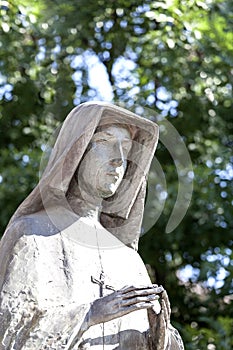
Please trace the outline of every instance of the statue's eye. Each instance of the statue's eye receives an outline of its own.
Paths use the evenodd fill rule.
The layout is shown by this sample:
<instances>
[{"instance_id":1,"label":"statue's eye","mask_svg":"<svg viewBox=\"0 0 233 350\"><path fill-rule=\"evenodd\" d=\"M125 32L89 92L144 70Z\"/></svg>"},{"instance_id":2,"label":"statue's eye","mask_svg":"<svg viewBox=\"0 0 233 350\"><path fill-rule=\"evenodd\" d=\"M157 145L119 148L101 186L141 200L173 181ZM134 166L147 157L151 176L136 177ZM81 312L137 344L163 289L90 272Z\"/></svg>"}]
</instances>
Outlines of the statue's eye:
<instances>
[{"instance_id":1,"label":"statue's eye","mask_svg":"<svg viewBox=\"0 0 233 350\"><path fill-rule=\"evenodd\" d=\"M108 139L104 137L100 137L102 138L98 138L94 141L98 143L99 141L101 143L109 141L108 140Z\"/></svg>"},{"instance_id":2,"label":"statue's eye","mask_svg":"<svg viewBox=\"0 0 233 350\"><path fill-rule=\"evenodd\" d=\"M93 141L97 143L102 143L107 142L111 139L111 135L109 135L105 133L97 133L95 136L94 134Z\"/></svg>"}]
</instances>

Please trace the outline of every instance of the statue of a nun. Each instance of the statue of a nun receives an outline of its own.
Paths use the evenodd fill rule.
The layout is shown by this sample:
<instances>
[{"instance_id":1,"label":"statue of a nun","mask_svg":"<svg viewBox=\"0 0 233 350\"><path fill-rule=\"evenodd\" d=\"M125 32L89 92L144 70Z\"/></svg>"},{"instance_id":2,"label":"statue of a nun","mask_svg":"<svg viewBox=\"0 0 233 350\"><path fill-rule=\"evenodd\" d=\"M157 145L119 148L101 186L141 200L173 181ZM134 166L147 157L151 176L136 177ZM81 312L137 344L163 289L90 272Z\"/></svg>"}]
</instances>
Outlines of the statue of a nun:
<instances>
[{"instance_id":1,"label":"statue of a nun","mask_svg":"<svg viewBox=\"0 0 233 350\"><path fill-rule=\"evenodd\" d=\"M137 248L143 215L146 178L158 139L158 129L157 125L126 110L107 103L93 102L83 104L73 109L64 122L51 153L45 170L37 186L18 208L9 223L0 245L0 350L14 350L70 349L116 350L176 350L184 349L179 333L170 325L170 308L167 295L162 286L152 285L144 264L137 252Z\"/></svg>"}]
</instances>

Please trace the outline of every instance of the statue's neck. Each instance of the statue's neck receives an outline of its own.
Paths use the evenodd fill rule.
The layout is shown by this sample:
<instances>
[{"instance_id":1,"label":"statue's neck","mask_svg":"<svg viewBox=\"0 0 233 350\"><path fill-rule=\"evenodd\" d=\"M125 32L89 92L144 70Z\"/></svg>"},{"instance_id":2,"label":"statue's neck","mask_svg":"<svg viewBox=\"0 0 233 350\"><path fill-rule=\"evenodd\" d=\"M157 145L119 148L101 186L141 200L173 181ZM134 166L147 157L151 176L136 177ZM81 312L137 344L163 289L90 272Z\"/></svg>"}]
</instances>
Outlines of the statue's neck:
<instances>
[{"instance_id":1,"label":"statue's neck","mask_svg":"<svg viewBox=\"0 0 233 350\"><path fill-rule=\"evenodd\" d=\"M80 205L78 209L78 213L77 213L79 216L87 218L94 221L99 222L100 220L100 207L98 206L93 206L85 202L85 204L83 200L81 204L80 202Z\"/></svg>"},{"instance_id":2,"label":"statue's neck","mask_svg":"<svg viewBox=\"0 0 233 350\"><path fill-rule=\"evenodd\" d=\"M103 199L99 197L95 196L91 196L86 193L86 192L82 195L79 188L73 178L70 185L69 190L66 197L69 204L74 213L78 215L81 218L85 218L85 221L89 221L93 223L100 223L100 217ZM83 195L85 195L84 199L83 200Z\"/></svg>"},{"instance_id":3,"label":"statue's neck","mask_svg":"<svg viewBox=\"0 0 233 350\"><path fill-rule=\"evenodd\" d=\"M89 203L81 198L73 197L75 196L71 196L67 198L67 199L71 208L79 217L82 217L90 220L94 222L99 223L100 221L101 205L101 201L98 203Z\"/></svg>"}]
</instances>

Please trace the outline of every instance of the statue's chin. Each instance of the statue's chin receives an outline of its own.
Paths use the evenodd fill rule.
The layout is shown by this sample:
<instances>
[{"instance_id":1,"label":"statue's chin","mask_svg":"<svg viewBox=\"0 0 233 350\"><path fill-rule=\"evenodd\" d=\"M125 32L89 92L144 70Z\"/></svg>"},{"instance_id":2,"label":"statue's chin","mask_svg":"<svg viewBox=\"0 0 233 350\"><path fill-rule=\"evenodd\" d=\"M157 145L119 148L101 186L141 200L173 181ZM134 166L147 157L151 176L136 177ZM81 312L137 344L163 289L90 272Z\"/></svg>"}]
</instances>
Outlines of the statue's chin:
<instances>
[{"instance_id":1,"label":"statue's chin","mask_svg":"<svg viewBox=\"0 0 233 350\"><path fill-rule=\"evenodd\" d=\"M105 188L98 188L98 193L100 197L104 199L107 198L108 198L114 195L118 187L118 186L115 185L117 184L112 184L108 186L106 184Z\"/></svg>"},{"instance_id":2,"label":"statue's chin","mask_svg":"<svg viewBox=\"0 0 233 350\"><path fill-rule=\"evenodd\" d=\"M114 195L115 192L109 191L103 191L99 192L100 199L101 198L106 199Z\"/></svg>"}]
</instances>

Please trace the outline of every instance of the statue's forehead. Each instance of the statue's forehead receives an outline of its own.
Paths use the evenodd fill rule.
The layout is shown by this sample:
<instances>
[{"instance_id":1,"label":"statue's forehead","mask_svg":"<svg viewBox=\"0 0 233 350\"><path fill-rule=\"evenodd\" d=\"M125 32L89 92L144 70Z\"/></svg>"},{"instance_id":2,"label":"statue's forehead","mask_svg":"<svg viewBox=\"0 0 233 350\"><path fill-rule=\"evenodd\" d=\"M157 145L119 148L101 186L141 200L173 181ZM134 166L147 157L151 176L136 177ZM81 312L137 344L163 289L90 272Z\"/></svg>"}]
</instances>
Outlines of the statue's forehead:
<instances>
[{"instance_id":1,"label":"statue's forehead","mask_svg":"<svg viewBox=\"0 0 233 350\"><path fill-rule=\"evenodd\" d=\"M124 124L112 124L108 125L105 125L100 127L96 129L95 134L101 133L105 133L115 135L124 135L129 138L131 138L131 134L129 128Z\"/></svg>"},{"instance_id":2,"label":"statue's forehead","mask_svg":"<svg viewBox=\"0 0 233 350\"><path fill-rule=\"evenodd\" d=\"M109 123L103 124L97 127L97 128L95 131L94 135L100 132L104 132L115 135L123 135L128 138L133 140L137 130L135 127L133 129L131 126L124 123L118 122L112 122L114 123Z\"/></svg>"}]
</instances>

